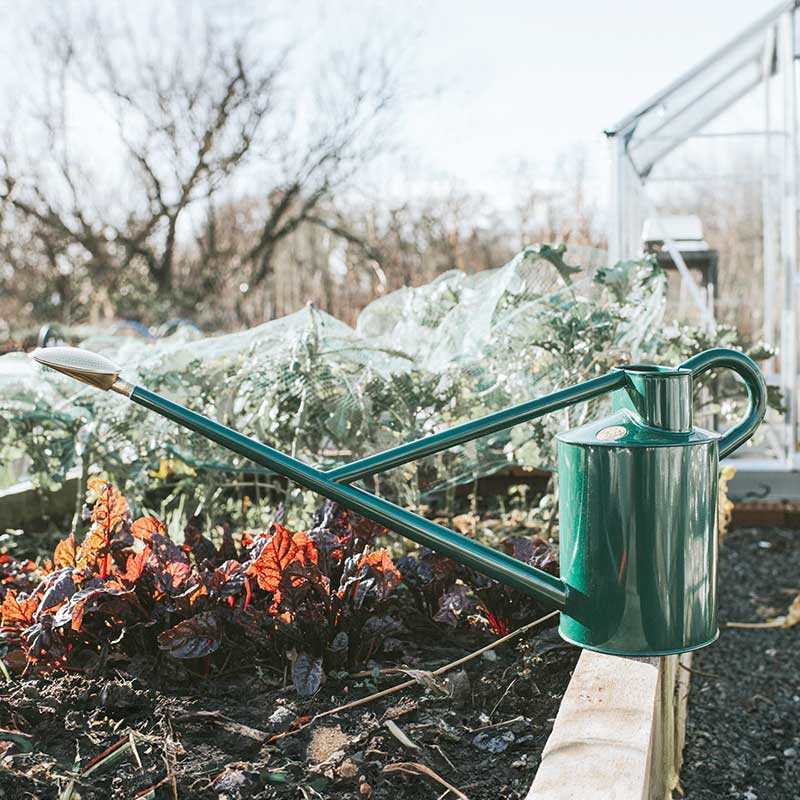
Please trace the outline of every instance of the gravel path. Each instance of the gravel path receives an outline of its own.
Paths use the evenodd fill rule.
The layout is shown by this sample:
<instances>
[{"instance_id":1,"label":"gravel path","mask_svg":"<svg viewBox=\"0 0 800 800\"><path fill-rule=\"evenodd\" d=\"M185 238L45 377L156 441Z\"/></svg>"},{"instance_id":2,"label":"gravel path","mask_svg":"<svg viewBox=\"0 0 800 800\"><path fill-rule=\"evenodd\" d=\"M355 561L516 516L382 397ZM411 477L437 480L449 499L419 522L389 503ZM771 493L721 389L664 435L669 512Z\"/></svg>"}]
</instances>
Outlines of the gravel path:
<instances>
[{"instance_id":1,"label":"gravel path","mask_svg":"<svg viewBox=\"0 0 800 800\"><path fill-rule=\"evenodd\" d=\"M719 609L721 636L716 644L697 653L693 659L686 746L681 778L686 800L721 800L728 797L746 800L800 800L800 626L788 629L740 629L724 627L727 621L756 622L784 613L793 597L800 591L800 532L766 529L735 531L728 536L720 551L720 588Z\"/></svg>"}]
</instances>

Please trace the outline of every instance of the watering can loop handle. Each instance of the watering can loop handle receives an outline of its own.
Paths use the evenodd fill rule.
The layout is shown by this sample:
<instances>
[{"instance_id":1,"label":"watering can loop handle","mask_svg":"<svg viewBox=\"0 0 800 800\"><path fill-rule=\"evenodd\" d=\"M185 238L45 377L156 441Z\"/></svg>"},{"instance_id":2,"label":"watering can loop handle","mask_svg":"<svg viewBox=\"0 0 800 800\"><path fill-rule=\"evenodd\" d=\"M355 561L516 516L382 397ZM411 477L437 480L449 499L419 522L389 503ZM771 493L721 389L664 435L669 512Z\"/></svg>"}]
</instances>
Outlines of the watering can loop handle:
<instances>
[{"instance_id":1,"label":"watering can loop handle","mask_svg":"<svg viewBox=\"0 0 800 800\"><path fill-rule=\"evenodd\" d=\"M691 369L693 380L706 371L720 369L731 369L743 379L747 391L749 406L747 416L720 438L720 459L725 458L751 438L765 416L766 410L767 387L763 377L755 362L740 352L725 348L715 348L703 352L692 357L683 363L680 367Z\"/></svg>"}]
</instances>

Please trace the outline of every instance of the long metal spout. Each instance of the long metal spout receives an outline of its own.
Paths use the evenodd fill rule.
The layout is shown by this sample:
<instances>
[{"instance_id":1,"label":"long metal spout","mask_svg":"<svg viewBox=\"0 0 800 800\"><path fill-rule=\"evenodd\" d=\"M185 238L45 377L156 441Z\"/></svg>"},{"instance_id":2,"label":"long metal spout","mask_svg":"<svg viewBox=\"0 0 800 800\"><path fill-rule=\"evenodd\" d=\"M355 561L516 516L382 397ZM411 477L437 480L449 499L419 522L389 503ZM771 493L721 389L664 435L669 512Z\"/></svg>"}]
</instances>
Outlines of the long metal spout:
<instances>
[{"instance_id":1,"label":"long metal spout","mask_svg":"<svg viewBox=\"0 0 800 800\"><path fill-rule=\"evenodd\" d=\"M710 350L693 357L673 371L647 366L616 370L611 373L366 458L326 473L141 387L132 386L119 378L120 369L102 356L71 348L44 348L32 354L38 362L97 388L119 392L138 404L218 444L305 487L335 501L412 540L496 580L553 605L577 619L589 618L584 605L595 601L555 577L354 486L349 482L512 426L626 386L629 381L633 390L650 380L650 374L677 375L684 384L677 396L673 391L651 392L644 385L632 393L636 408L653 424L671 429L690 427L690 410L675 420L673 407L680 394L687 409L691 379L710 369L732 369L744 380L750 405L746 417L720 438L720 456L728 455L751 437L766 413L766 385L756 365L741 353L724 349Z\"/></svg>"},{"instance_id":2,"label":"long metal spout","mask_svg":"<svg viewBox=\"0 0 800 800\"><path fill-rule=\"evenodd\" d=\"M188 409L140 386L133 386L125 394L134 402L203 436L216 443L307 488L335 501L392 530L501 582L524 592L560 609L565 609L567 602L567 587L560 579L429 520L359 488L337 482L324 472ZM118 369L104 358L90 354L95 360L87 359L86 351L65 352L74 348L49 348L34 355L37 361L100 389L114 389L118 380ZM50 351L63 350L54 357Z\"/></svg>"}]
</instances>

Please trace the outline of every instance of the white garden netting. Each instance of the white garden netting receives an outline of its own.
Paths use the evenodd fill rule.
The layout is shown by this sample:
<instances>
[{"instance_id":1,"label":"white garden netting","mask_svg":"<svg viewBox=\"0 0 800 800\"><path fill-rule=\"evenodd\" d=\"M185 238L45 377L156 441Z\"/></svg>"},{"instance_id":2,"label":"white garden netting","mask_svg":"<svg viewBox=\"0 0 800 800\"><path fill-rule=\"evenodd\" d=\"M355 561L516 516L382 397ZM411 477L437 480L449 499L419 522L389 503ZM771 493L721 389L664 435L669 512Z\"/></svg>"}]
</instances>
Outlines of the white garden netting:
<instances>
[{"instance_id":1,"label":"white garden netting","mask_svg":"<svg viewBox=\"0 0 800 800\"><path fill-rule=\"evenodd\" d=\"M609 268L598 250L527 247L504 267L473 274L450 270L426 286L399 290L375 301L363 310L354 329L311 306L291 315L239 333L206 338L188 328L155 343L133 336L92 336L82 346L103 353L123 367L122 376L311 463L331 467L425 435L607 371L613 365L652 350L664 310L664 275L650 262L625 262ZM23 464L38 482L59 481L82 457L123 483L142 480L169 457L201 470L256 472L251 464L113 394L102 393L36 366L23 353L0 356L0 436L4 464ZM581 407L398 468L367 485L408 505L418 505L427 494L480 477L507 466L546 467L553 465L552 435L600 409Z\"/></svg>"}]
</instances>

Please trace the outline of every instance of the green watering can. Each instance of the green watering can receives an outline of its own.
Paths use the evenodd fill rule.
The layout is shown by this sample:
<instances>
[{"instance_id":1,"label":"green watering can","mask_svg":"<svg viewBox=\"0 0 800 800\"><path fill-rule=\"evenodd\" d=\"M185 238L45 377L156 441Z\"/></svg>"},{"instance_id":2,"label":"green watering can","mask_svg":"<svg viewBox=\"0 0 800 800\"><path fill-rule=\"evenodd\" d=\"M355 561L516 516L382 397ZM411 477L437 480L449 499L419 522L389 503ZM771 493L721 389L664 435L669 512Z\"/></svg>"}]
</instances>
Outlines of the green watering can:
<instances>
[{"instance_id":1,"label":"green watering can","mask_svg":"<svg viewBox=\"0 0 800 800\"><path fill-rule=\"evenodd\" d=\"M419 543L561 610L560 636L578 646L612 654L650 656L684 652L706 646L716 639L717 496L719 459L728 456L752 436L766 413L766 384L755 363L739 352L717 348L694 356L676 368L642 365L626 366L580 384L327 471L317 469L119 377L120 369L104 357L76 348L54 347L35 350L31 357L42 364L102 390L112 390L254 462L343 505ZM351 482L610 392L614 414L558 436L561 578L555 577L354 486ZM722 436L693 427L692 380L707 370L732 369L744 380L750 405L746 418Z\"/></svg>"}]
</instances>

